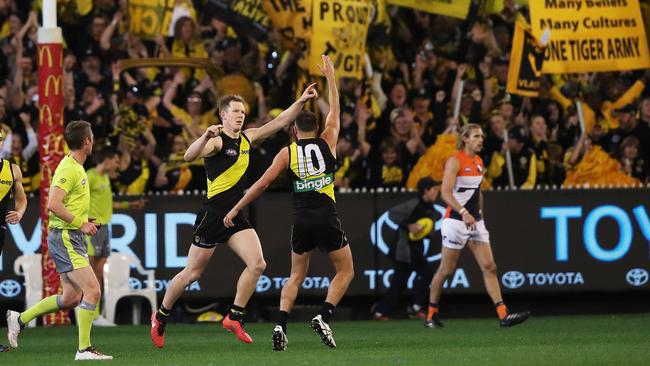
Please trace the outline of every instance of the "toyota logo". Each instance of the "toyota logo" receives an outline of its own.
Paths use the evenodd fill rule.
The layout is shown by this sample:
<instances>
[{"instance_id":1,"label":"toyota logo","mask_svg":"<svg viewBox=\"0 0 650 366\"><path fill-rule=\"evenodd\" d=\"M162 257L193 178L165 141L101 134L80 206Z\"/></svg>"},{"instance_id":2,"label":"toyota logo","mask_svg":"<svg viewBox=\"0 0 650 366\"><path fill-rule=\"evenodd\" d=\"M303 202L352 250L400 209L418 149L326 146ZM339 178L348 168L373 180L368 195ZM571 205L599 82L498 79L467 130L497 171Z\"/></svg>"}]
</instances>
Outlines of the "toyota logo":
<instances>
[{"instance_id":1,"label":"toyota logo","mask_svg":"<svg viewBox=\"0 0 650 366\"><path fill-rule=\"evenodd\" d=\"M1 282L0 283L0 296L9 297L14 297L21 293L21 287L20 283L14 280L5 280Z\"/></svg>"},{"instance_id":2,"label":"toyota logo","mask_svg":"<svg viewBox=\"0 0 650 366\"><path fill-rule=\"evenodd\" d=\"M271 279L267 276L263 275L261 275L257 283L256 288L256 292L264 292L268 291L271 287L272 283Z\"/></svg>"},{"instance_id":3,"label":"toyota logo","mask_svg":"<svg viewBox=\"0 0 650 366\"><path fill-rule=\"evenodd\" d=\"M626 279L629 284L633 286L641 286L647 283L649 278L649 274L645 269L639 268L635 268L628 271L626 275Z\"/></svg>"},{"instance_id":4,"label":"toyota logo","mask_svg":"<svg viewBox=\"0 0 650 366\"><path fill-rule=\"evenodd\" d=\"M524 274L518 271L510 271L505 273L502 277L502 284L509 289L513 289L521 287L525 283L525 278Z\"/></svg>"}]
</instances>

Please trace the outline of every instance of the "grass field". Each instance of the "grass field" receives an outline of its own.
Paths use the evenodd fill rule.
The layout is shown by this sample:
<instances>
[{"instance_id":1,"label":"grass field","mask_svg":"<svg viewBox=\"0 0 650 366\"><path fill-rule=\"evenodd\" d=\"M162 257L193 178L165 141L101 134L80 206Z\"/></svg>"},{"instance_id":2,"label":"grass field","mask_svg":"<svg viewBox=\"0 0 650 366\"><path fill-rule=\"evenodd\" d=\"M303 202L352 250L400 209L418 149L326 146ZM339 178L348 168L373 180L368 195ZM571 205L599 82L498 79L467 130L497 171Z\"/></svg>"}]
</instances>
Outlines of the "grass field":
<instances>
[{"instance_id":1,"label":"grass field","mask_svg":"<svg viewBox=\"0 0 650 366\"><path fill-rule=\"evenodd\" d=\"M308 365L564 365L650 365L650 314L636 315L539 317L530 319L527 323L510 329L500 329L495 319L451 319L446 321L444 329L424 329L420 321L354 322L336 322L332 324L338 347L335 351L325 347L318 336L304 323L290 323L288 331L289 343L287 352L272 352L270 340L272 325L267 323L247 324L248 331L256 341L250 345L242 344L218 325L170 325L167 330L167 344L163 350L155 349L150 343L147 326L122 326L114 328L94 328L92 341L99 349L116 357L109 365L281 365L285 366ZM21 334L19 348L0 355L0 365L75 365L73 360L77 339L76 327L27 329Z\"/></svg>"}]
</instances>

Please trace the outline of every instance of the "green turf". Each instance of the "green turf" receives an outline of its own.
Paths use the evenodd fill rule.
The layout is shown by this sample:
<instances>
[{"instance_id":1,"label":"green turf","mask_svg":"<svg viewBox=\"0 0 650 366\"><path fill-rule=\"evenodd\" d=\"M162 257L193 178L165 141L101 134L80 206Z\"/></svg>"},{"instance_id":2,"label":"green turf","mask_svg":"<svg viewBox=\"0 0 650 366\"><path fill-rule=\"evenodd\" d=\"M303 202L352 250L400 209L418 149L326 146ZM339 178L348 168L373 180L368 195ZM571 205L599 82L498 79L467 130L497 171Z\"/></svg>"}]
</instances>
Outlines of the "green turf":
<instances>
[{"instance_id":1,"label":"green turf","mask_svg":"<svg viewBox=\"0 0 650 366\"><path fill-rule=\"evenodd\" d=\"M494 319L448 319L444 329L424 329L420 321L354 322L333 322L333 330L339 348L332 350L321 344L320 339L305 323L289 323L289 348L287 352L272 352L270 342L271 324L248 324L247 329L256 342L250 345L243 344L216 325L169 325L167 333L167 344L163 350L155 349L150 343L147 326L122 326L114 328L94 328L93 342L99 349L116 357L109 365L251 365L312 365L567 365L650 365L650 313L641 315L538 317L532 318L525 324L509 329L501 329ZM76 343L76 327L27 329L21 334L19 348L0 355L0 365L72 365Z\"/></svg>"}]
</instances>

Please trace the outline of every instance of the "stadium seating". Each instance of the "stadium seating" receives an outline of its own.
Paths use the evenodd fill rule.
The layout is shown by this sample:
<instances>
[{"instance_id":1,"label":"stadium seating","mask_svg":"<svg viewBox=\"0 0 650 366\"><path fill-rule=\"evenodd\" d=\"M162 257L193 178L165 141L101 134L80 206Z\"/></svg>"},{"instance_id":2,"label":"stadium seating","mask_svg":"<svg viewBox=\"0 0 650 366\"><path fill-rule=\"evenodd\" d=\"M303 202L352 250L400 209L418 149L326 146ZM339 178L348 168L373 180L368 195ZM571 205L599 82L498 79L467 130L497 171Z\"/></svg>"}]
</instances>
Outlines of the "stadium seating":
<instances>
[{"instance_id":1,"label":"stadium seating","mask_svg":"<svg viewBox=\"0 0 650 366\"><path fill-rule=\"evenodd\" d=\"M14 265L14 271L17 275L24 276L25 280L25 309L29 308L39 302L42 298L42 287L41 258L42 258L41 254L36 254L32 255L26 255L16 258ZM28 327L35 327L37 322L35 318L34 320L27 324Z\"/></svg>"},{"instance_id":2,"label":"stadium seating","mask_svg":"<svg viewBox=\"0 0 650 366\"><path fill-rule=\"evenodd\" d=\"M154 270L145 270L138 259L130 255L123 253L113 252L108 258L104 268L104 303L105 317L109 322L114 323L116 308L119 300L125 297L144 297L149 301L152 310L157 308L157 301L156 296ZM130 276L131 268L135 268L139 274L146 276L148 286L144 288L132 288L130 285ZM133 301L133 324L140 324L140 301Z\"/></svg>"}]
</instances>

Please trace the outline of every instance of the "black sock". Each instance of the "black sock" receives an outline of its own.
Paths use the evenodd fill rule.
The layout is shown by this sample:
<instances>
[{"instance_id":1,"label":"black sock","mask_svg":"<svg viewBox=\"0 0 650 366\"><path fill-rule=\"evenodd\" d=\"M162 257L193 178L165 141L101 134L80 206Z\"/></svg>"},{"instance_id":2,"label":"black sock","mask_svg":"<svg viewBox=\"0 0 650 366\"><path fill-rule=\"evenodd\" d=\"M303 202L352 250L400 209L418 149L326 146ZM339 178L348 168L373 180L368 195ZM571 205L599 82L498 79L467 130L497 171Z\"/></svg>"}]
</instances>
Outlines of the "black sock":
<instances>
[{"instance_id":1,"label":"black sock","mask_svg":"<svg viewBox=\"0 0 650 366\"><path fill-rule=\"evenodd\" d=\"M166 322L170 315L171 311L171 310L166 308L161 304L160 308L159 309L156 314L156 319L160 322Z\"/></svg>"},{"instance_id":2,"label":"black sock","mask_svg":"<svg viewBox=\"0 0 650 366\"><path fill-rule=\"evenodd\" d=\"M287 332L287 324L289 313L285 311L280 311L279 314L279 320L277 324L281 326L285 335Z\"/></svg>"},{"instance_id":3,"label":"black sock","mask_svg":"<svg viewBox=\"0 0 650 366\"><path fill-rule=\"evenodd\" d=\"M325 302L321 308L320 314L321 316L323 321L328 324L333 313L336 307L332 304L327 302Z\"/></svg>"},{"instance_id":4,"label":"black sock","mask_svg":"<svg viewBox=\"0 0 650 366\"><path fill-rule=\"evenodd\" d=\"M231 307L230 312L230 319L232 320L239 321L243 320L245 313L245 308L243 308L233 304Z\"/></svg>"}]
</instances>

